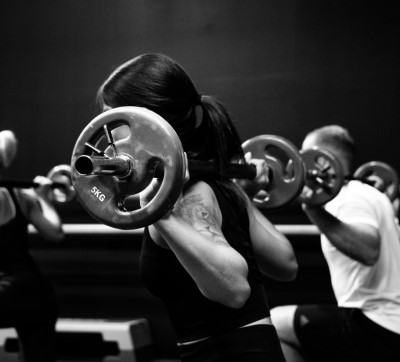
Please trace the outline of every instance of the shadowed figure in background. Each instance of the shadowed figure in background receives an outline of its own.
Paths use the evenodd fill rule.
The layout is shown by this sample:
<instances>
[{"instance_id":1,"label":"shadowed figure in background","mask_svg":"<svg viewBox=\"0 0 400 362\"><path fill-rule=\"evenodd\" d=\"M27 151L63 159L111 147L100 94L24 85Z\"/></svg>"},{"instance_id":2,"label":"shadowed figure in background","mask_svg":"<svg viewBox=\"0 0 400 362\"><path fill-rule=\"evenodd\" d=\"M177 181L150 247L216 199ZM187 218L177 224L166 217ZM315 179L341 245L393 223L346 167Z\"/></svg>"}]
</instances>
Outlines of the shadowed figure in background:
<instances>
[{"instance_id":1,"label":"shadowed figure in background","mask_svg":"<svg viewBox=\"0 0 400 362\"><path fill-rule=\"evenodd\" d=\"M347 179L339 194L325 205L320 206L302 205L307 217L320 229L322 250L329 268L332 286L338 305L296 305L280 306L272 309L271 316L280 337L287 361L338 362L400 361L400 246L398 226L394 208L390 200L384 193L369 185L358 180L351 180L354 170L355 147L353 139L347 130L337 124L315 129L307 135L301 148L307 149L315 146L327 150L339 159Z\"/></svg>"},{"instance_id":2,"label":"shadowed figure in background","mask_svg":"<svg viewBox=\"0 0 400 362\"><path fill-rule=\"evenodd\" d=\"M9 187L0 187L0 328L14 327L18 335L24 362L52 362L56 361L55 352L55 325L57 317L57 305L55 296L52 286L47 283L28 250L28 225L32 224L37 230L40 236L48 240L59 241L64 237L60 218L52 205L47 199L49 191L50 180L42 176L37 176L33 181L41 185L34 189L17 189ZM12 164L17 152L17 139L12 131L6 130L0 132L0 173Z\"/></svg>"},{"instance_id":3,"label":"shadowed figure in background","mask_svg":"<svg viewBox=\"0 0 400 362\"><path fill-rule=\"evenodd\" d=\"M181 195L174 208L158 221L145 228L140 264L141 275L148 289L163 300L178 338L178 345L182 361L284 361L276 331L270 319L266 292L262 283L261 272L276 280L292 280L297 274L297 262L290 242L253 205L249 198L240 186L224 176L224 165L235 162L246 162L237 132L224 106L212 96L201 96L183 68L169 57L159 54L145 54L132 59L116 69L99 89L98 101L102 110L124 106L144 107L158 114L171 124L179 136L188 159L214 162L218 168L220 177L188 178ZM257 167L257 179L242 184L247 191L256 193L268 183L268 169L264 160L250 160L249 154L246 160ZM160 181L154 178L149 187L140 195L142 206L146 205L158 189Z\"/></svg>"}]
</instances>

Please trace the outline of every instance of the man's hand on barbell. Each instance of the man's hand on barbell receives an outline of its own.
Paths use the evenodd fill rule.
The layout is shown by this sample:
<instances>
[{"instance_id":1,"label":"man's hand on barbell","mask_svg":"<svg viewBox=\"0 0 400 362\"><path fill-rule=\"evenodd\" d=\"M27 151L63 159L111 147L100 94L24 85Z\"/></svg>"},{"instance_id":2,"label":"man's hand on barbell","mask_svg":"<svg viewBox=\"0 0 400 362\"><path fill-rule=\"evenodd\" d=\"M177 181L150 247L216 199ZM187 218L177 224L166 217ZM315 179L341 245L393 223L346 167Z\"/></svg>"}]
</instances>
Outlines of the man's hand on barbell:
<instances>
[{"instance_id":1,"label":"man's hand on barbell","mask_svg":"<svg viewBox=\"0 0 400 362\"><path fill-rule=\"evenodd\" d=\"M253 159L252 156L251 152L247 152L245 155L245 159L246 163L253 165L256 167L256 176L253 180L249 181L252 182L258 185L260 190L265 189L268 187L270 180L270 170L265 159Z\"/></svg>"},{"instance_id":2,"label":"man's hand on barbell","mask_svg":"<svg viewBox=\"0 0 400 362\"><path fill-rule=\"evenodd\" d=\"M39 185L40 186L35 187L35 190L37 194L47 199L48 197L48 195L51 190L52 180L44 176L39 175L34 178L33 182Z\"/></svg>"}]
</instances>

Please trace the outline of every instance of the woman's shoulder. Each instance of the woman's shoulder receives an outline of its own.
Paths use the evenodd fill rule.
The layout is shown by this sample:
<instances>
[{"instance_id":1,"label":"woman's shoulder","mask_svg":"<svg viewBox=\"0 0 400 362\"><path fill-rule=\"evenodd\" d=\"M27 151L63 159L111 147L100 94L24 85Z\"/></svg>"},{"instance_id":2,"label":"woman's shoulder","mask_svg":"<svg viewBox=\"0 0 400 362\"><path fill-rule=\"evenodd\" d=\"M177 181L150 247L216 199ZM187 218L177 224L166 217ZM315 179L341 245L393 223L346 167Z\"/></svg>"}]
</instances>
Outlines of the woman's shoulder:
<instances>
[{"instance_id":1,"label":"woman's shoulder","mask_svg":"<svg viewBox=\"0 0 400 362\"><path fill-rule=\"evenodd\" d=\"M216 196L214 191L210 184L205 181L199 180L194 180L188 182L185 186L183 192L183 197L185 200L200 201L213 204L217 201Z\"/></svg>"},{"instance_id":2,"label":"woman's shoulder","mask_svg":"<svg viewBox=\"0 0 400 362\"><path fill-rule=\"evenodd\" d=\"M186 185L183 195L183 199L187 202L200 205L200 204L211 207L219 213L224 210L230 209L234 208L238 213L238 210L248 213L251 208L251 203L250 201L244 192L240 187L229 181L217 181L213 180L209 181L208 180L200 181L196 180Z\"/></svg>"}]
</instances>

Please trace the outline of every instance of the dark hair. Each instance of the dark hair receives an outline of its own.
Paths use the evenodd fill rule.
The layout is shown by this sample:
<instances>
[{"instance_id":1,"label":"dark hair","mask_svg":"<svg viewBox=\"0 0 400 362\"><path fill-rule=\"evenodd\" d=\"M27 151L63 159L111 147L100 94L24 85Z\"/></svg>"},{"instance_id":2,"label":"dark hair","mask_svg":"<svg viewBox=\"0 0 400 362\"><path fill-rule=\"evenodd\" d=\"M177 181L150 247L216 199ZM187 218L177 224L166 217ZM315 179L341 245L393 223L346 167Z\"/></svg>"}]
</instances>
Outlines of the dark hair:
<instances>
[{"instance_id":1,"label":"dark hair","mask_svg":"<svg viewBox=\"0 0 400 362\"><path fill-rule=\"evenodd\" d=\"M227 111L221 103L211 96L200 96L189 76L179 64L166 55L154 53L140 55L130 60L118 67L109 77L99 89L97 95L97 104L102 110L106 105L112 108L124 106L133 106L144 107L153 111L165 119L175 129L181 140L184 149L189 159L198 160L212 160L216 162L223 177L224 165L228 163L243 160L243 152L238 134ZM199 117L196 111L196 106L201 106L203 117Z\"/></svg>"},{"instance_id":2,"label":"dark hair","mask_svg":"<svg viewBox=\"0 0 400 362\"><path fill-rule=\"evenodd\" d=\"M353 171L356 154L356 149L354 140L347 129L339 125L333 124L334 125L329 125L318 128L308 133L306 137L314 136L318 143L324 145L328 145L339 153L347 164L349 171Z\"/></svg>"}]
</instances>

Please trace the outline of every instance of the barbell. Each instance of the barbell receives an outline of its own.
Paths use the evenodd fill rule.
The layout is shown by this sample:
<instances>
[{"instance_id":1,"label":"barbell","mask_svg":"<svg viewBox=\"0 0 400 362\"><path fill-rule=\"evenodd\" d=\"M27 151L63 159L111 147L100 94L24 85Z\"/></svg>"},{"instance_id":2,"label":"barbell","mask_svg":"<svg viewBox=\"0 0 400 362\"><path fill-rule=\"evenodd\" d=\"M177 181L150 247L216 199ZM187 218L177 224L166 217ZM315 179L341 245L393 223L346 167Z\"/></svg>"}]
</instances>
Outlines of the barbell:
<instances>
[{"instance_id":1,"label":"barbell","mask_svg":"<svg viewBox=\"0 0 400 362\"><path fill-rule=\"evenodd\" d=\"M50 190L47 196L49 200L54 202L61 203L65 203L70 201L75 198L75 191L72 185L71 176L71 166L66 164L61 164L53 167L48 173L46 177L51 180ZM41 186L41 183L29 180L0 180L0 187L25 188L36 188Z\"/></svg>"},{"instance_id":2,"label":"barbell","mask_svg":"<svg viewBox=\"0 0 400 362\"><path fill-rule=\"evenodd\" d=\"M394 168L384 162L378 161L370 161L358 167L352 176L345 177L340 163L336 157L331 153L323 149L314 146L313 148L300 151L306 166L306 179L304 188L299 197L299 201L314 205L322 205L333 199L340 191L344 183L345 179L352 180L358 180L364 183L369 184L388 196L391 201L398 197L399 189L399 179L398 174Z\"/></svg>"},{"instance_id":3,"label":"barbell","mask_svg":"<svg viewBox=\"0 0 400 362\"><path fill-rule=\"evenodd\" d=\"M136 229L152 224L162 217L174 206L184 186L186 169L188 167L191 178L221 177L254 179L256 175L255 166L246 164L234 163L223 166L223 175L219 175L219 167L211 162L194 161L190 159L186 166L184 151L178 135L170 125L156 113L141 107L126 106L111 109L94 118L84 129L76 141L71 160L72 172L72 183L77 195L77 199L93 218L109 226L122 229ZM300 193L304 184L304 164L298 150L290 141L278 136L263 135L250 139L242 145L244 152L251 152L253 158L265 158L270 171L270 181L262 197L255 195L254 202L264 209L277 209L295 199ZM153 199L144 208L138 208L137 195L149 185L153 177L162 177L161 187ZM291 163L292 173L286 172L286 163Z\"/></svg>"},{"instance_id":4,"label":"barbell","mask_svg":"<svg viewBox=\"0 0 400 362\"><path fill-rule=\"evenodd\" d=\"M326 150L316 147L300 151L306 169L305 184L303 189L299 197L299 201L311 205L321 205L325 204L334 198L340 191L344 182L344 174L339 160L331 153Z\"/></svg>"}]
</instances>

